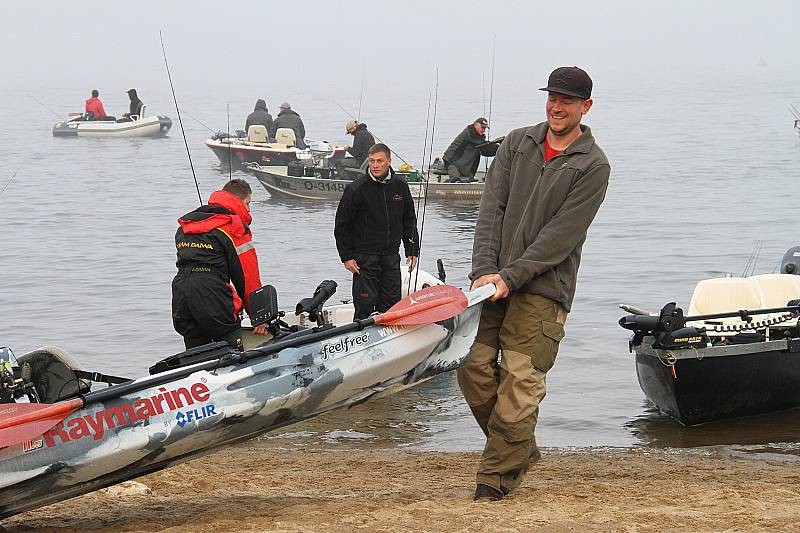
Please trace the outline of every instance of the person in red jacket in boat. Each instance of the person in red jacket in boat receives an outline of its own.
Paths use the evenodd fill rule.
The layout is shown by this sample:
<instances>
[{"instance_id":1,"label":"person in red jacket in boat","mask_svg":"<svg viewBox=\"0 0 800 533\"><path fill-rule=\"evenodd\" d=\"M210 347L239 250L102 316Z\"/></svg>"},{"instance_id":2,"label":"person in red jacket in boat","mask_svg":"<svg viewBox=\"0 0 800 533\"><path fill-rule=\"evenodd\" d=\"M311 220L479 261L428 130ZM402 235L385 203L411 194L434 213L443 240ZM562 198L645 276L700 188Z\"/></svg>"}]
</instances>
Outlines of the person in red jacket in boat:
<instances>
[{"instance_id":1,"label":"person in red jacket in boat","mask_svg":"<svg viewBox=\"0 0 800 533\"><path fill-rule=\"evenodd\" d=\"M250 311L249 294L261 286L257 255L252 240L250 206L252 191L246 180L234 179L227 182L222 189L211 194L208 203L181 217L175 238L178 272L172 283L172 316L175 330L182 335L187 349L218 341L225 341L234 348L243 349L241 331L242 310ZM267 325L254 327L254 333L266 335Z\"/></svg>"},{"instance_id":2,"label":"person in red jacket in boat","mask_svg":"<svg viewBox=\"0 0 800 533\"><path fill-rule=\"evenodd\" d=\"M87 99L85 103L85 113L88 120L114 120L114 118L107 115L105 111L102 103L99 97L99 91L95 89L91 91L91 98Z\"/></svg>"}]
</instances>

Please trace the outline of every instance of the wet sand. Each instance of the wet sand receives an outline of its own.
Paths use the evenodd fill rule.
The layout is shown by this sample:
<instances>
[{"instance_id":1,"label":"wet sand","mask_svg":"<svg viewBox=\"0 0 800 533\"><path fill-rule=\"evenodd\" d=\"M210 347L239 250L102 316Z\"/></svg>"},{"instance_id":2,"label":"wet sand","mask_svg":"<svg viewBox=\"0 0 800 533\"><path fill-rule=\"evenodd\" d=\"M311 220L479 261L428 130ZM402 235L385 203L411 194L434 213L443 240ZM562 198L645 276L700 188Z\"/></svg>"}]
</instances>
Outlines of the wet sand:
<instances>
[{"instance_id":1,"label":"wet sand","mask_svg":"<svg viewBox=\"0 0 800 533\"><path fill-rule=\"evenodd\" d=\"M547 531L738 531L769 530L796 531L800 515L800 465L796 462L743 460L692 453L646 450L546 451L543 457L517 492L501 502L471 502L477 454L416 452L377 450L291 450L258 440L139 479L129 488L97 492L8 519L0 524L0 531L94 531L245 532L268 531Z\"/></svg>"}]
</instances>

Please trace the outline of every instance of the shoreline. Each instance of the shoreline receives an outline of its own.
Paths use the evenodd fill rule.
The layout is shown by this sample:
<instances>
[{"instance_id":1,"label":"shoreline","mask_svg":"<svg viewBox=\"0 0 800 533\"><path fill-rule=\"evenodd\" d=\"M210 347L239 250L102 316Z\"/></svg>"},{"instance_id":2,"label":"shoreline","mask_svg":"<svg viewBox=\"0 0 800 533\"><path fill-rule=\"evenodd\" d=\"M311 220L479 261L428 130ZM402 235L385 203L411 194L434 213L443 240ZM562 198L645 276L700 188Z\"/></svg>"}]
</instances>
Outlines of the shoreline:
<instances>
[{"instance_id":1,"label":"shoreline","mask_svg":"<svg viewBox=\"0 0 800 533\"><path fill-rule=\"evenodd\" d=\"M543 459L533 466L521 488L501 502L471 502L478 453L381 450L354 450L290 449L262 440L256 440L114 487L18 515L0 522L0 531L10 531L243 532L272 530L285 531L480 531L569 530L610 531L739 530L767 529L793 531L800 517L800 469L795 462L743 459L652 449L544 450Z\"/></svg>"}]
</instances>

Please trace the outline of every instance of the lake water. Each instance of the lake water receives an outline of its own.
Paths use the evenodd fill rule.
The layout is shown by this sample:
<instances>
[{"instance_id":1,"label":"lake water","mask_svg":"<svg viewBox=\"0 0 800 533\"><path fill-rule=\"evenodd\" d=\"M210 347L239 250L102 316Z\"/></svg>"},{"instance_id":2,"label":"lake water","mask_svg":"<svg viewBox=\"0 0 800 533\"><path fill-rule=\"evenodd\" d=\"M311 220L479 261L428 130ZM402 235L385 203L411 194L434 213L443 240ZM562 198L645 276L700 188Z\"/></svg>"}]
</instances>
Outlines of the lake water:
<instances>
[{"instance_id":1,"label":"lake water","mask_svg":"<svg viewBox=\"0 0 800 533\"><path fill-rule=\"evenodd\" d=\"M800 172L800 145L786 106L800 102L800 70L752 66L752 72L724 71L709 75L656 73L631 85L624 71L596 75L595 105L585 120L612 163L611 186L585 245L577 294L555 367L548 376L548 395L542 406L537 436L542 447L709 447L724 454L800 454L800 410L689 429L679 427L649 408L638 386L632 356L627 353L627 332L617 326L620 302L655 310L671 300L685 306L698 279L742 272L758 240L763 243L754 272L772 272L786 249L798 244L796 191ZM61 345L86 367L118 375L140 375L157 359L182 350L181 338L173 331L170 316L170 282L175 272L173 239L177 218L198 203L168 85L139 92L151 111L173 117L171 136L161 139L63 139L51 137L52 116L22 91L4 97L3 119L16 126L1 133L0 190L18 167L19 172L0 199L5 220L0 258L0 341L20 354L42 345ZM293 445L394 446L442 450L480 450L484 442L450 374L409 391L345 411L334 412L270 436ZM233 172L254 185L253 228L264 280L277 287L281 306L290 308L325 278L340 283L336 299L350 297L349 276L338 261L332 233L336 203L274 200L250 174ZM434 272L436 258L443 258L451 284L466 287L477 203L429 203L426 208L421 265ZM407 93L400 84L375 87L366 122L404 158L416 163L422 159L427 86ZM227 127L220 87L195 85L190 91L177 87L197 177L204 199L229 177L203 142L211 134L187 113L219 130ZM545 96L527 81L494 102L493 136L543 119ZM327 99L306 88L298 108L311 138L343 139L344 115ZM440 155L451 139L480 111L480 101L454 97L455 89L440 96L434 153ZM233 130L240 127L260 91L253 85L227 89ZM61 113L79 110L84 96L54 87L36 93L39 100ZM113 95L106 100L107 112L121 114L125 96ZM270 95L271 108L280 96Z\"/></svg>"}]
</instances>

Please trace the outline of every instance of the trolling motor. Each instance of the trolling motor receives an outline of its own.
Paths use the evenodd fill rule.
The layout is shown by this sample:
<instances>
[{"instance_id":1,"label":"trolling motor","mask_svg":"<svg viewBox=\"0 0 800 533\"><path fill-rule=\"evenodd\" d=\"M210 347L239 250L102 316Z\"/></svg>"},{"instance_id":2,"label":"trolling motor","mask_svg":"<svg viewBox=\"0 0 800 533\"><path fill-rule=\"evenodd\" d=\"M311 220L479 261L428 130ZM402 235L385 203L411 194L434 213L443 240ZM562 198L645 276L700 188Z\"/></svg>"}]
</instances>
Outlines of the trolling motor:
<instances>
[{"instance_id":1,"label":"trolling motor","mask_svg":"<svg viewBox=\"0 0 800 533\"><path fill-rule=\"evenodd\" d=\"M651 335L656 339L652 347L664 349L681 349L703 347L707 346L709 341L705 328L690 327L686 326L687 317L685 317L681 308L676 307L676 303L672 302L665 305L661 310L658 316L637 314L624 316L619 321L619 326L635 332L629 344L636 347L641 344L645 335Z\"/></svg>"},{"instance_id":2,"label":"trolling motor","mask_svg":"<svg viewBox=\"0 0 800 533\"><path fill-rule=\"evenodd\" d=\"M295 314L299 315L304 312L308 313L310 320L316 322L318 326L324 325L324 318L322 308L324 303L328 300L335 294L337 287L337 283L332 280L325 280L318 285L312 297L303 299L297 304Z\"/></svg>"}]
</instances>

